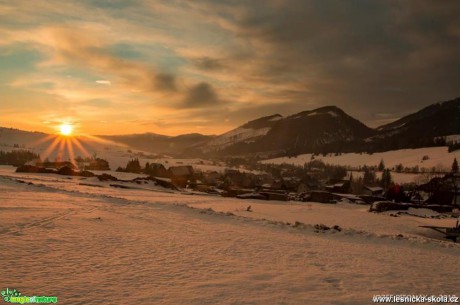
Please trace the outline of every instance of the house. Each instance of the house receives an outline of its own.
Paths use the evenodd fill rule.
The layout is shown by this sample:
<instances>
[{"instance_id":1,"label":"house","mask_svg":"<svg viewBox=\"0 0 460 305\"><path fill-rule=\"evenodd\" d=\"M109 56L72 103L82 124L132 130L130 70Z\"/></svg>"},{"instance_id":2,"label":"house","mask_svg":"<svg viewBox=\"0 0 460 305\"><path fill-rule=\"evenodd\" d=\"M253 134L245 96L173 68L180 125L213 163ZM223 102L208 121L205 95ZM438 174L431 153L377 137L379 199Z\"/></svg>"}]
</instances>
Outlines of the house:
<instances>
[{"instance_id":1,"label":"house","mask_svg":"<svg viewBox=\"0 0 460 305\"><path fill-rule=\"evenodd\" d=\"M297 192L299 184L300 184L300 179L299 179L295 177L286 177L284 178L275 180L273 183L269 184L265 184L261 185L261 188L265 190L277 191L290 192Z\"/></svg>"},{"instance_id":2,"label":"house","mask_svg":"<svg viewBox=\"0 0 460 305\"><path fill-rule=\"evenodd\" d=\"M83 161L83 169L86 170L110 170L109 164L106 160L99 158L87 158L87 159Z\"/></svg>"},{"instance_id":3,"label":"house","mask_svg":"<svg viewBox=\"0 0 460 305\"><path fill-rule=\"evenodd\" d=\"M243 188L253 188L255 185L255 175L251 173L244 173L237 171L231 170L227 170L226 169L225 174L224 184L228 185L237 186Z\"/></svg>"},{"instance_id":4,"label":"house","mask_svg":"<svg viewBox=\"0 0 460 305\"><path fill-rule=\"evenodd\" d=\"M301 179L296 177L285 177L284 179L283 177L284 184L286 188L287 191L293 192L297 192L300 182L301 184Z\"/></svg>"},{"instance_id":5,"label":"house","mask_svg":"<svg viewBox=\"0 0 460 305\"><path fill-rule=\"evenodd\" d=\"M257 174L255 177L255 183L258 188L269 188L275 181L275 180L271 175L267 174Z\"/></svg>"},{"instance_id":6,"label":"house","mask_svg":"<svg viewBox=\"0 0 460 305\"><path fill-rule=\"evenodd\" d=\"M381 187L364 186L363 193L364 195L375 196L382 196L384 192L384 189Z\"/></svg>"},{"instance_id":7,"label":"house","mask_svg":"<svg viewBox=\"0 0 460 305\"><path fill-rule=\"evenodd\" d=\"M311 182L300 182L297 188L297 193L303 193L311 191L318 190L322 187L321 186L319 183Z\"/></svg>"},{"instance_id":8,"label":"house","mask_svg":"<svg viewBox=\"0 0 460 305\"><path fill-rule=\"evenodd\" d=\"M264 196L267 200L288 201L288 197L287 193L275 192L260 192L260 194Z\"/></svg>"},{"instance_id":9,"label":"house","mask_svg":"<svg viewBox=\"0 0 460 305\"><path fill-rule=\"evenodd\" d=\"M351 185L349 180L341 180L341 181L336 183L332 185L328 185L325 187L327 191L337 193L349 193Z\"/></svg>"},{"instance_id":10,"label":"house","mask_svg":"<svg viewBox=\"0 0 460 305\"><path fill-rule=\"evenodd\" d=\"M220 174L216 171L210 171L212 172L207 172L203 173L203 179L207 184L216 186L220 181L221 179L221 174Z\"/></svg>"},{"instance_id":11,"label":"house","mask_svg":"<svg viewBox=\"0 0 460 305\"><path fill-rule=\"evenodd\" d=\"M459 194L460 186L460 177L459 173L451 173L441 177L436 177L432 179L427 183L419 186L418 190L423 191L430 194L430 195L426 203L430 204L451 205L456 206L460 206L460 198Z\"/></svg>"},{"instance_id":12,"label":"house","mask_svg":"<svg viewBox=\"0 0 460 305\"><path fill-rule=\"evenodd\" d=\"M324 203L333 203L333 197L332 193L323 191L313 191L311 193L308 201Z\"/></svg>"},{"instance_id":13,"label":"house","mask_svg":"<svg viewBox=\"0 0 460 305\"><path fill-rule=\"evenodd\" d=\"M195 174L194 170L192 166L173 166L168 169L168 173L173 184L174 184L180 187L186 187L186 186L189 181L191 182L195 181Z\"/></svg>"},{"instance_id":14,"label":"house","mask_svg":"<svg viewBox=\"0 0 460 305\"><path fill-rule=\"evenodd\" d=\"M283 179L279 179L274 181L269 188L269 189L274 190L286 191L288 190L288 186L285 180Z\"/></svg>"}]
</instances>

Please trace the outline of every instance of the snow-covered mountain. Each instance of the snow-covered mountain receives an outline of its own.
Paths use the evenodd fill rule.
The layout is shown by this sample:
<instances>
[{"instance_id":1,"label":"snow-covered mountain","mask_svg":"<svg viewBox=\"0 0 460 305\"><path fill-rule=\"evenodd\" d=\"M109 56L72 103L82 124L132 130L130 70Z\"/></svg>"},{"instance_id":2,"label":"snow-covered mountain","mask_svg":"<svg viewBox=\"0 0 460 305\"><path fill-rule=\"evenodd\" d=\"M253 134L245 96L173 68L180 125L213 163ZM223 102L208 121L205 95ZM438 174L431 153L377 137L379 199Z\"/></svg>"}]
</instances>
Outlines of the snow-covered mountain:
<instances>
[{"instance_id":1,"label":"snow-covered mountain","mask_svg":"<svg viewBox=\"0 0 460 305\"><path fill-rule=\"evenodd\" d=\"M343 110L334 106L329 106L302 112L284 118L279 115L265 117L250 122L213 139L204 146L203 151L219 151L221 155L231 154L236 155L265 152L282 153L297 153L309 151L319 152L325 149L340 149L364 138L374 135L375 131L366 126L362 123L346 114Z\"/></svg>"},{"instance_id":2,"label":"snow-covered mountain","mask_svg":"<svg viewBox=\"0 0 460 305\"><path fill-rule=\"evenodd\" d=\"M199 146L213 139L216 136L211 136L194 133L195 134L188 134L176 136L168 136L152 133L145 133L143 134L122 135L104 136L99 137L120 143L122 143L136 149L157 153L170 154L180 154L185 151L194 151L194 146Z\"/></svg>"},{"instance_id":3,"label":"snow-covered mountain","mask_svg":"<svg viewBox=\"0 0 460 305\"><path fill-rule=\"evenodd\" d=\"M0 146L11 146L15 145L22 148L28 147L34 145L35 143L39 143L49 135L39 132L32 132L11 128L0 127Z\"/></svg>"},{"instance_id":4,"label":"snow-covered mountain","mask_svg":"<svg viewBox=\"0 0 460 305\"><path fill-rule=\"evenodd\" d=\"M205 147L203 147L203 151L205 152L222 150L230 146L234 145L238 143L253 143L267 134L277 122L283 119L282 115L276 114L269 116L260 118L249 122L237 128L218 136L206 143Z\"/></svg>"},{"instance_id":5,"label":"snow-covered mountain","mask_svg":"<svg viewBox=\"0 0 460 305\"><path fill-rule=\"evenodd\" d=\"M390 124L372 129L347 114L340 108L333 106L324 107L309 111L304 111L284 118L278 115L262 118L248 123L216 138L202 147L203 152L212 151L221 155L243 155L256 153L282 155L296 155L302 153L359 152L378 152L399 149L429 147L450 144L460 137L460 97L452 100L433 104L417 112L404 117ZM255 122L261 122L257 126L252 126Z\"/></svg>"},{"instance_id":6,"label":"snow-covered mountain","mask_svg":"<svg viewBox=\"0 0 460 305\"><path fill-rule=\"evenodd\" d=\"M408 148L424 147L444 144L443 142L450 144L456 140L460 134L460 98L433 104L415 113L405 116L398 120L389 124L384 125L377 128L378 134L366 140L372 143L378 151Z\"/></svg>"},{"instance_id":7,"label":"snow-covered mountain","mask_svg":"<svg viewBox=\"0 0 460 305\"><path fill-rule=\"evenodd\" d=\"M417 112L404 117L392 123L374 129L370 128L347 114L341 109L335 106L328 106L302 112L286 117L277 114L256 119L218 136L212 136L197 134L180 135L173 137L151 133L113 136L99 136L98 140L108 140L110 144L115 142L142 151L187 157L216 156L245 156L253 154L259 154L269 156L295 155L304 153L367 152L378 152L409 148L417 148L435 146L440 146L457 142L460 137L460 97L452 100L431 105ZM28 132L6 128L0 128L0 145L4 143L17 144L21 147L27 147L35 145L48 135L42 133ZM92 144L89 138L80 140ZM105 149L108 143L99 143ZM41 143L46 146L50 143Z\"/></svg>"}]
</instances>

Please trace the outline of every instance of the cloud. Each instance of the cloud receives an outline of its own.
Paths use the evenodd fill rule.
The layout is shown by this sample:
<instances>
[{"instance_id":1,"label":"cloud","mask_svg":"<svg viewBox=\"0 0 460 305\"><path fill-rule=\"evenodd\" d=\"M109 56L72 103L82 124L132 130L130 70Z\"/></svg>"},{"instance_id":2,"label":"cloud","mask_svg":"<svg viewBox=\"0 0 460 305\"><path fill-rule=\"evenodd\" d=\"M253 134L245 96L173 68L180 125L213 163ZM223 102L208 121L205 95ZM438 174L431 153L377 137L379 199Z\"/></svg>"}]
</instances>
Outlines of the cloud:
<instances>
[{"instance_id":1,"label":"cloud","mask_svg":"<svg viewBox=\"0 0 460 305\"><path fill-rule=\"evenodd\" d=\"M217 70L223 69L225 67L222 62L222 60L216 59L214 58L204 57L202 58L198 58L193 61L195 66L199 68L199 69L212 71Z\"/></svg>"},{"instance_id":2,"label":"cloud","mask_svg":"<svg viewBox=\"0 0 460 305\"><path fill-rule=\"evenodd\" d=\"M96 24L89 23L87 24L79 24L72 26L61 26L52 25L40 27L25 31L6 32L7 36L11 38L9 44L20 43L25 43L31 46L44 55L46 59L38 64L43 67L67 67L72 66L89 71L106 72L120 77L127 83L134 86L142 87L143 90L150 91L162 90L167 91L175 90L175 76L169 73L165 73L145 62L128 59L113 54L111 48L119 43L118 39L111 37L110 33L107 28L102 27Z\"/></svg>"},{"instance_id":3,"label":"cloud","mask_svg":"<svg viewBox=\"0 0 460 305\"><path fill-rule=\"evenodd\" d=\"M139 120L157 120L168 116L168 122L183 122L190 118L201 120L200 125L221 129L227 117L233 124L277 112L284 114L334 104L368 124L378 124L376 113L407 113L439 100L446 100L460 95L460 62L458 41L460 37L460 13L457 0L434 1L424 0L353 1L285 0L249 1L135 1L126 5L118 1L101 6L92 1L70 1L59 3L37 1L24 6L14 2L0 5L0 30L2 54L9 54L23 50L37 53L35 68L19 75L4 71L6 83L12 85L12 90L27 92L31 110L35 101L51 101L66 111L73 111L79 115L93 115L89 109L78 107L93 99L110 101L114 108L125 107L127 115ZM95 82L100 86L89 86L95 79L115 84ZM73 79L63 78L70 73Z\"/></svg>"},{"instance_id":4,"label":"cloud","mask_svg":"<svg viewBox=\"0 0 460 305\"><path fill-rule=\"evenodd\" d=\"M178 90L176 82L176 76L169 74L159 73L161 74L156 74L154 78L154 87L159 90L161 91L174 92Z\"/></svg>"},{"instance_id":5,"label":"cloud","mask_svg":"<svg viewBox=\"0 0 460 305\"><path fill-rule=\"evenodd\" d=\"M286 1L281 7L263 6L254 3L245 7L245 14L228 18L235 35L253 47L249 57L252 65L243 78L252 83L258 81L282 93L283 87L289 84L296 88L298 100L315 101L318 107L322 104L337 104L366 122L372 120L371 113L389 108L404 111L459 95L460 71L460 59L457 55L460 23L460 12L456 1L448 1L442 4L432 1L380 2L358 1ZM382 92L382 87L404 88L397 96L394 91ZM286 103L286 109L292 108L294 103ZM230 66L238 67L236 59Z\"/></svg>"},{"instance_id":6,"label":"cloud","mask_svg":"<svg viewBox=\"0 0 460 305\"><path fill-rule=\"evenodd\" d=\"M98 84L111 86L113 84L108 80L96 80L95 82Z\"/></svg>"},{"instance_id":7,"label":"cloud","mask_svg":"<svg viewBox=\"0 0 460 305\"><path fill-rule=\"evenodd\" d=\"M206 83L200 83L190 88L185 97L183 105L187 108L192 108L214 106L218 105L219 101L218 95L210 84Z\"/></svg>"}]
</instances>

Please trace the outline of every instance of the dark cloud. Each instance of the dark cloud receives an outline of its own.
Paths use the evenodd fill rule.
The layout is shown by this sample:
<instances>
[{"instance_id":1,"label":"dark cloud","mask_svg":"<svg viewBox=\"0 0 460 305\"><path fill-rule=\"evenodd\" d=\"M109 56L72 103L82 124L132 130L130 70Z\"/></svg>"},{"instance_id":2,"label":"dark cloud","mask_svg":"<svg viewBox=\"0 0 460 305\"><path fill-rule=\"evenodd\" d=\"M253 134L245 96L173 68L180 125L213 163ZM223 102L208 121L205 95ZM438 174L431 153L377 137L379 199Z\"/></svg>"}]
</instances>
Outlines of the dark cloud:
<instances>
[{"instance_id":1,"label":"dark cloud","mask_svg":"<svg viewBox=\"0 0 460 305\"><path fill-rule=\"evenodd\" d=\"M186 94L183 106L190 108L194 108L208 106L215 106L219 103L219 99L217 94L211 85L203 82L196 85L191 88Z\"/></svg>"},{"instance_id":2,"label":"dark cloud","mask_svg":"<svg viewBox=\"0 0 460 305\"><path fill-rule=\"evenodd\" d=\"M241 78L274 85L296 83L296 100L285 104L286 111L295 108L299 100L314 101L318 107L327 104L335 104L373 125L371 113L393 110L404 112L415 110L435 102L460 96L460 43L460 3L454 0L442 1L415 0L403 1L368 1L364 0L346 1L335 0L317 1L291 0L268 6L266 2L245 2L239 7L244 12L225 19L232 24L234 34L253 48L250 60L256 63L250 72ZM239 64L235 59L233 66Z\"/></svg>"},{"instance_id":3,"label":"dark cloud","mask_svg":"<svg viewBox=\"0 0 460 305\"><path fill-rule=\"evenodd\" d=\"M86 73L113 80L114 85L104 92L116 92L111 100L116 106L118 96L127 92L138 95L141 100L166 108L174 108L173 118L198 118L207 126L221 126L227 119L235 125L263 116L278 113L284 115L328 105L335 105L371 126L418 110L426 105L460 96L460 3L456 0L392 0L380 1L358 0L260 0L248 1L230 0L164 1L149 5L148 1L138 5L136 0L128 8L122 0L88 2L92 3L83 10L75 10L79 5L54 5L43 2L12 10L10 16L5 16L14 26L17 19L25 24L37 22L37 31L29 37L28 31L6 31L6 38L12 43L23 36L40 47L34 48L43 52L45 66L61 68L67 65L84 69ZM74 11L84 17L78 22L71 17ZM144 113L148 118L159 114ZM59 20L68 20L65 26ZM60 69L48 69L51 73ZM392 114L386 118L380 114Z\"/></svg>"},{"instance_id":4,"label":"dark cloud","mask_svg":"<svg viewBox=\"0 0 460 305\"><path fill-rule=\"evenodd\" d=\"M202 57L204 58L201 58L194 60L194 65L198 68L204 70L212 71L216 70L220 70L224 68L224 65L223 65L221 60L207 57Z\"/></svg>"},{"instance_id":5,"label":"dark cloud","mask_svg":"<svg viewBox=\"0 0 460 305\"><path fill-rule=\"evenodd\" d=\"M176 81L176 77L174 75L168 74L153 74L154 83L154 87L159 90L162 91L173 91L171 92L177 91Z\"/></svg>"}]
</instances>

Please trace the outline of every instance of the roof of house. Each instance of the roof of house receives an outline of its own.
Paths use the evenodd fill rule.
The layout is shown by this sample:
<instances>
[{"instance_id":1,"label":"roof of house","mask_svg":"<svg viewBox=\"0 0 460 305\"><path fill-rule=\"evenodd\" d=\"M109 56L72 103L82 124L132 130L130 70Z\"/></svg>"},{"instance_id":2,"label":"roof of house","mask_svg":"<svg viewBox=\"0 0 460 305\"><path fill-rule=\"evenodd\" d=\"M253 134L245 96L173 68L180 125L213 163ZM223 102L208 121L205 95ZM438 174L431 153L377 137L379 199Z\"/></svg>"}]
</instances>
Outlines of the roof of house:
<instances>
[{"instance_id":1,"label":"roof of house","mask_svg":"<svg viewBox=\"0 0 460 305\"><path fill-rule=\"evenodd\" d=\"M170 173L175 176L184 176L193 175L194 171L192 166L175 166L169 168Z\"/></svg>"},{"instance_id":2,"label":"roof of house","mask_svg":"<svg viewBox=\"0 0 460 305\"><path fill-rule=\"evenodd\" d=\"M383 188L382 187L378 187L377 185L377 187L365 186L365 188L373 192L383 191Z\"/></svg>"}]
</instances>

